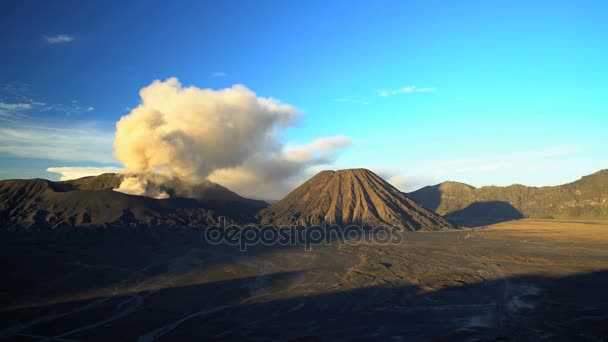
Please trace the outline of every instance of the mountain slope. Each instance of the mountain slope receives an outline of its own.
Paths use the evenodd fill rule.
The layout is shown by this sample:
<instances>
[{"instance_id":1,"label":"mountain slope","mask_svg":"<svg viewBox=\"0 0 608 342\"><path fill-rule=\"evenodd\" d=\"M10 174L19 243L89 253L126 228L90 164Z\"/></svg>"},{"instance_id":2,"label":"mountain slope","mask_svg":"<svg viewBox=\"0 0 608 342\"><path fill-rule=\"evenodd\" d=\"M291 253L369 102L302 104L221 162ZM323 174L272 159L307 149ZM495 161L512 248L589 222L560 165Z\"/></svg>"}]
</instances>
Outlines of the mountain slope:
<instances>
[{"instance_id":1,"label":"mountain slope","mask_svg":"<svg viewBox=\"0 0 608 342\"><path fill-rule=\"evenodd\" d=\"M111 173L106 173L96 176L90 176L72 180L57 182L58 185L68 189L91 190L111 190L117 188L120 184L125 176L126 175L121 174Z\"/></svg>"},{"instance_id":2,"label":"mountain slope","mask_svg":"<svg viewBox=\"0 0 608 342\"><path fill-rule=\"evenodd\" d=\"M19 180L8 180L0 181L0 227L9 228L50 228L86 226L90 227L131 226L203 226L216 223L219 216L224 216L230 221L242 223L253 222L256 213L267 205L263 202L244 198L216 184L209 182L195 187L201 187L200 198L187 198L175 197L161 200L140 196L129 195L111 190L119 184L123 175L106 174L94 177L87 177L71 181L57 182L41 179Z\"/></svg>"},{"instance_id":3,"label":"mountain slope","mask_svg":"<svg viewBox=\"0 0 608 342\"><path fill-rule=\"evenodd\" d=\"M522 185L513 185L505 187L491 186L476 188L466 184L453 182L446 182L432 186L428 186L408 194L407 195L429 209L453 219L474 217L501 218L523 218L588 219L608 219L608 170L602 170L574 182L558 186L538 187L529 187Z\"/></svg>"},{"instance_id":4,"label":"mountain slope","mask_svg":"<svg viewBox=\"0 0 608 342\"><path fill-rule=\"evenodd\" d=\"M367 223L385 225L401 228L407 230L428 230L453 227L446 219L425 209L371 171L364 169L351 169L335 171L322 171L293 191L280 201L261 211L259 215L261 224L292 225L291 218L296 219L298 224L310 225L326 223L343 225Z\"/></svg>"},{"instance_id":5,"label":"mountain slope","mask_svg":"<svg viewBox=\"0 0 608 342\"><path fill-rule=\"evenodd\" d=\"M185 183L179 179L162 176L148 176L146 182L151 186L159 188L166 192L172 197L192 198L202 200L246 201L249 200L218 184L205 180L195 184ZM106 173L96 176L91 176L67 181L57 182L58 186L64 189L70 190L112 190L118 188L125 178L136 177L135 175L127 174Z\"/></svg>"}]
</instances>

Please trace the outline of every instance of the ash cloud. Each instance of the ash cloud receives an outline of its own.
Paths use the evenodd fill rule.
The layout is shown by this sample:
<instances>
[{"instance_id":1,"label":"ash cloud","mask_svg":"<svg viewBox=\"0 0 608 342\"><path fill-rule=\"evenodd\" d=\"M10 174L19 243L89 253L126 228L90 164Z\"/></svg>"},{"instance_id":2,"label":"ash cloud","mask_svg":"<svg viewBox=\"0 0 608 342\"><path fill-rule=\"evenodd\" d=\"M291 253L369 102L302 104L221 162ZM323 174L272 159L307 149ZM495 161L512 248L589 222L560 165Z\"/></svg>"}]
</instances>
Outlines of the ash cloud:
<instances>
[{"instance_id":1,"label":"ash cloud","mask_svg":"<svg viewBox=\"0 0 608 342\"><path fill-rule=\"evenodd\" d=\"M209 180L223 185L238 192L243 195L268 200L279 199L297 186L303 180L300 178L307 178L313 173L308 171L311 167L328 164L334 161L338 152L351 143L350 139L344 136L331 137L318 139L309 144L285 149L275 154L258 154L248 159L239 167L216 170L209 176Z\"/></svg>"},{"instance_id":2,"label":"ash cloud","mask_svg":"<svg viewBox=\"0 0 608 342\"><path fill-rule=\"evenodd\" d=\"M165 187L165 179L159 179L160 175L148 174L139 174L135 175L129 175L124 178L118 187L113 190L116 191L132 195L145 196L160 199L170 198L170 196Z\"/></svg>"},{"instance_id":3,"label":"ash cloud","mask_svg":"<svg viewBox=\"0 0 608 342\"><path fill-rule=\"evenodd\" d=\"M222 90L202 89L193 86L183 87L176 77L162 81L156 81L140 90L141 104L117 122L114 144L114 156L124 164L127 172L137 175L126 179L117 190L123 192L161 198L167 195L159 189L151 190L147 174L158 174L194 184L207 179L225 186L243 195L259 197L278 196L283 195L290 180L305 173L308 167L333 162L338 151L349 143L348 138L340 136L318 139L307 145L294 147L287 147L279 134L294 123L300 113L297 109L276 99L260 97L243 85L236 85Z\"/></svg>"}]
</instances>

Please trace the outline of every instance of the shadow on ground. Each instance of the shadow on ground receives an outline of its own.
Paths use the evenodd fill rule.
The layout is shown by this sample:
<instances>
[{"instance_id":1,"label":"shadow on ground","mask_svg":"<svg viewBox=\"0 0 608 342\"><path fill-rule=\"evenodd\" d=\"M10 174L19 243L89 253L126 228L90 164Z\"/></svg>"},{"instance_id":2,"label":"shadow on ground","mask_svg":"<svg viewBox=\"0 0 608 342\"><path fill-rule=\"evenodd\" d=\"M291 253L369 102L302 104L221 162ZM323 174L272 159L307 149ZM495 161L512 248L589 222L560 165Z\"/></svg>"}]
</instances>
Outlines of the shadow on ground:
<instances>
[{"instance_id":1,"label":"shadow on ground","mask_svg":"<svg viewBox=\"0 0 608 342\"><path fill-rule=\"evenodd\" d=\"M517 209L507 202L499 201L489 201L487 202L475 202L463 209L446 215L447 219L448 218L457 224L470 227L475 227L520 219L524 219L524 215Z\"/></svg>"},{"instance_id":2,"label":"shadow on ground","mask_svg":"<svg viewBox=\"0 0 608 342\"><path fill-rule=\"evenodd\" d=\"M40 337L83 340L153 340L162 337L181 340L248 339L270 338L287 340L309 338L321 340L383 339L401 337L407 340L466 340L477 338L484 340L506 339L521 340L535 340L559 337L566 340L581 339L599 340L608 337L608 300L603 293L608 286L608 271L553 279L534 277L519 277L425 293L415 286L387 287L373 287L273 300L274 292L285 290L281 283L288 283L298 273L282 273L130 294L126 296L105 297L94 300L3 312L0 337Z\"/></svg>"},{"instance_id":3,"label":"shadow on ground","mask_svg":"<svg viewBox=\"0 0 608 342\"><path fill-rule=\"evenodd\" d=\"M56 245L41 239L35 240L52 250L48 255L61 255L57 248L71 252L56 260L32 259L26 263L39 263L38 274L22 271L30 277L15 281L14 286L32 281L42 285L26 289L3 287L3 293L26 299L48 282L54 295L86 290L94 295L49 303L10 307L4 300L0 313L0 338L76 340L107 340L112 339L149 341L160 338L186 340L276 339L287 340L384 340L388 338L408 340L504 340L575 339L599 340L608 337L608 297L604 294L608 284L608 272L595 272L552 278L533 276L508 277L428 292L415 285L374 285L373 281L357 285L340 283L319 287L316 283L322 280L326 283L332 278L320 278L322 263L332 264L342 256L335 250L319 259L301 260L301 256L312 256L316 252L296 255L297 266L308 265L312 270L267 271L265 265L289 258L289 249L283 249L278 257L270 258L265 254L278 250L266 247L243 254L230 250L214 250L209 254L186 254L172 259L175 253L158 239L129 241L126 234L111 235L99 246L99 236L94 234L89 246L71 246L83 242L71 236L56 236ZM60 283L53 283L52 271L45 271L45 265L59 265L71 259L80 260L80 274L64 277ZM188 251L191 234L175 235L170 245L177 250ZM131 271L141 264L152 265L135 274ZM216 271L222 276L235 275L233 279L214 279ZM125 275L136 276L131 280L118 284L115 279L124 279ZM254 259L263 261L253 268L248 265ZM113 243L123 247L104 252ZM164 264L163 259L181 262ZM161 241L173 235L160 235ZM218 272L213 265L222 265ZM387 269L395 266L384 264Z\"/></svg>"}]
</instances>

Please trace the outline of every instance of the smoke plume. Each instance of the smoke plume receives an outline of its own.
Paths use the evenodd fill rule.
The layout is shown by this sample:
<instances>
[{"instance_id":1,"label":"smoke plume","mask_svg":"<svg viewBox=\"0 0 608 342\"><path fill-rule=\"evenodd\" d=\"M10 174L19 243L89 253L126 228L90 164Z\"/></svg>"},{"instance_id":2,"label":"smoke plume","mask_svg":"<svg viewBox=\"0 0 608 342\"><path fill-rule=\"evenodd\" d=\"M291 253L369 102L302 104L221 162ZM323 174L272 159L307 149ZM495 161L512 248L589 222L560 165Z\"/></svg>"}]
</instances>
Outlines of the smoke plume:
<instances>
[{"instance_id":1,"label":"smoke plume","mask_svg":"<svg viewBox=\"0 0 608 342\"><path fill-rule=\"evenodd\" d=\"M343 136L337 136L326 138L320 138L307 145L283 149L280 153L257 154L248 159L240 167L220 169L213 172L208 178L212 181L233 189L246 196L268 199L279 199L302 182L304 178L309 178L313 173L308 170L315 166L329 164L334 160L337 152L350 143L350 139Z\"/></svg>"},{"instance_id":2,"label":"smoke plume","mask_svg":"<svg viewBox=\"0 0 608 342\"><path fill-rule=\"evenodd\" d=\"M260 97L243 85L235 85L230 88L218 90L183 87L175 77L163 81L156 81L140 90L141 104L117 122L114 144L116 158L124 164L126 171L135 175L126 179L117 190L123 192L161 198L168 196L164 191L150 188L149 174L158 174L192 183L200 182L208 178L244 195L260 197L282 195L287 182L312 166L332 162L338 150L350 142L346 137L321 138L307 145L296 147L286 147L280 136L281 132L294 123L299 114L297 109L276 99ZM261 186L257 191L255 185Z\"/></svg>"}]
</instances>

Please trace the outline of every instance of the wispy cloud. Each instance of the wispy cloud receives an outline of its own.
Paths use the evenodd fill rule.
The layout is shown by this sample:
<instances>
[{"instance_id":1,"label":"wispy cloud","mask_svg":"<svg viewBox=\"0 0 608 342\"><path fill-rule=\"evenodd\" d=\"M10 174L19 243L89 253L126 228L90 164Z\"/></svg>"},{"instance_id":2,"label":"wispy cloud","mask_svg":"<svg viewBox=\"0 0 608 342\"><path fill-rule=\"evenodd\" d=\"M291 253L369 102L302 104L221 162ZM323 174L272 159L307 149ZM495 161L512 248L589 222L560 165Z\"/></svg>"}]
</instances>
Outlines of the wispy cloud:
<instances>
[{"instance_id":1,"label":"wispy cloud","mask_svg":"<svg viewBox=\"0 0 608 342\"><path fill-rule=\"evenodd\" d=\"M217 72L212 72L210 75L210 77L226 77L227 75L227 73L226 72L216 71Z\"/></svg>"},{"instance_id":2,"label":"wispy cloud","mask_svg":"<svg viewBox=\"0 0 608 342\"><path fill-rule=\"evenodd\" d=\"M32 108L32 104L30 103L8 103L0 102L0 109L3 110L13 111L16 110L28 110Z\"/></svg>"},{"instance_id":3,"label":"wispy cloud","mask_svg":"<svg viewBox=\"0 0 608 342\"><path fill-rule=\"evenodd\" d=\"M59 114L63 114L68 116L80 114L84 112L90 112L94 110L94 107L90 106L84 106L79 104L77 100L73 100L67 103L62 103L50 104L40 107L40 112L54 112Z\"/></svg>"},{"instance_id":4,"label":"wispy cloud","mask_svg":"<svg viewBox=\"0 0 608 342\"><path fill-rule=\"evenodd\" d=\"M419 93L425 93L438 91L436 87L426 87L408 86L394 89L382 89L377 91L378 95L382 97L386 97L391 96L402 94Z\"/></svg>"},{"instance_id":5,"label":"wispy cloud","mask_svg":"<svg viewBox=\"0 0 608 342\"><path fill-rule=\"evenodd\" d=\"M30 85L16 84L0 84L0 120L4 120L13 121L29 117L31 113L37 113L50 112L60 114L70 115L93 111L94 106L80 104L76 99L62 103L49 103L45 100L39 99L32 97L32 91Z\"/></svg>"},{"instance_id":6,"label":"wispy cloud","mask_svg":"<svg viewBox=\"0 0 608 342\"><path fill-rule=\"evenodd\" d=\"M44 36L45 41L49 44L62 44L72 42L75 38L72 36L65 34L57 34L59 35L49 36Z\"/></svg>"},{"instance_id":7,"label":"wispy cloud","mask_svg":"<svg viewBox=\"0 0 608 342\"><path fill-rule=\"evenodd\" d=\"M110 163L117 163L112 154L113 132L104 131L87 126L62 128L46 127L30 125L15 125L7 127L0 127L0 154L18 157L83 162Z\"/></svg>"},{"instance_id":8,"label":"wispy cloud","mask_svg":"<svg viewBox=\"0 0 608 342\"><path fill-rule=\"evenodd\" d=\"M348 103L360 104L365 105L369 104L369 102L365 100L362 100L354 99L350 97L343 97L341 98L336 98L332 100L333 102Z\"/></svg>"},{"instance_id":9,"label":"wispy cloud","mask_svg":"<svg viewBox=\"0 0 608 342\"><path fill-rule=\"evenodd\" d=\"M24 113L33 109L37 106L41 106L45 105L45 103L33 101L28 102L22 102L14 103L0 102L0 120L4 120L20 118L25 116Z\"/></svg>"}]
</instances>

